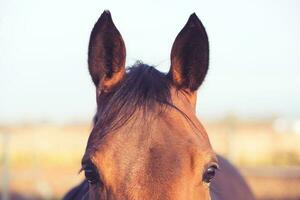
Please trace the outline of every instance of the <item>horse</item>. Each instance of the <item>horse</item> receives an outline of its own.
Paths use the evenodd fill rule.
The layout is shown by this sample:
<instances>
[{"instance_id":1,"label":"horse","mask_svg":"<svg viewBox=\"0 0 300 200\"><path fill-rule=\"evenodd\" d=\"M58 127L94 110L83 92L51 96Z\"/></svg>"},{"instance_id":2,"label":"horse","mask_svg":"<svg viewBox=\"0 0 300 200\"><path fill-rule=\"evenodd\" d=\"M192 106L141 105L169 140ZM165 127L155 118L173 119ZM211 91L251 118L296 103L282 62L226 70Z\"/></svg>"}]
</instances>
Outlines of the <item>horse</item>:
<instances>
[{"instance_id":1,"label":"horse","mask_svg":"<svg viewBox=\"0 0 300 200\"><path fill-rule=\"evenodd\" d=\"M86 149L82 159L81 168L85 175L85 180L65 195L64 200L210 200L254 200L253 194L238 170L224 158L216 154L213 150L206 131L196 116L196 107L197 91L204 80L208 70L209 56L209 46L207 34L203 25L195 13L190 16L187 22L174 41L171 52L171 65L168 73L162 73L152 66L139 62L125 69L126 51L125 44L119 31L114 24L109 11L104 11L94 26L90 36L88 51L88 69L96 89L97 110L94 119L94 125L88 139Z\"/></svg>"}]
</instances>

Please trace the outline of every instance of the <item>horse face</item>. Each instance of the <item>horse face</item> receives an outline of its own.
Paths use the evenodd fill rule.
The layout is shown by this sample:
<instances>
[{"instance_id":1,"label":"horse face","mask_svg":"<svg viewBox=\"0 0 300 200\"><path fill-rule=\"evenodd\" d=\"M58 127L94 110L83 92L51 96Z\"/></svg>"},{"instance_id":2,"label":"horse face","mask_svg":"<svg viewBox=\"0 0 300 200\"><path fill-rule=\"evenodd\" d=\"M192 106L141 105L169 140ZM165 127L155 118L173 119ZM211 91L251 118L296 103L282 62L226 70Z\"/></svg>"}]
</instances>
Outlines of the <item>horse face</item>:
<instances>
[{"instance_id":1,"label":"horse face","mask_svg":"<svg viewBox=\"0 0 300 200\"><path fill-rule=\"evenodd\" d=\"M169 199L202 200L209 199L209 182L213 178L217 165L217 160L209 142L207 134L195 114L196 91L204 80L208 67L208 41L205 29L195 14L191 15L187 23L178 35L173 45L171 55L171 67L169 72L166 76L153 68L142 64L138 64L126 74L125 69L125 47L122 37L113 23L109 12L105 11L96 23L91 35L89 47L89 70L96 87L98 107L94 128L89 138L86 152L83 161L83 168L87 179L90 183L89 199L98 199L130 200L139 199L152 200Z\"/></svg>"}]
</instances>

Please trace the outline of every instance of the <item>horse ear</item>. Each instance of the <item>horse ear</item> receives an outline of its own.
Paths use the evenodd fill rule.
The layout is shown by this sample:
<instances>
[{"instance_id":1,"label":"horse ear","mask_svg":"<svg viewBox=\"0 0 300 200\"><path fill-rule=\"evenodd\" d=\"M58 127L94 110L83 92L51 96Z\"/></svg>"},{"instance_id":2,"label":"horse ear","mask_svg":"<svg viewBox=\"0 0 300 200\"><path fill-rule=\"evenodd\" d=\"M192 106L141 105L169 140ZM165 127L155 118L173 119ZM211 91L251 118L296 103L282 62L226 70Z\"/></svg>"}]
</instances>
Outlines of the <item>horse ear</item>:
<instances>
[{"instance_id":1,"label":"horse ear","mask_svg":"<svg viewBox=\"0 0 300 200\"><path fill-rule=\"evenodd\" d=\"M89 71L93 81L98 91L108 91L122 79L125 73L125 66L126 52L125 45L123 41L122 37L118 30L113 23L111 15L109 11L104 11L94 26L90 36L89 46L88 53L88 59Z\"/></svg>"},{"instance_id":2,"label":"horse ear","mask_svg":"<svg viewBox=\"0 0 300 200\"><path fill-rule=\"evenodd\" d=\"M171 68L168 74L172 81L175 86L179 89L187 89L193 92L199 88L205 77L208 69L209 55L209 49L208 38L204 26L194 12L189 18L186 24L177 36L172 47L171 54Z\"/></svg>"}]
</instances>

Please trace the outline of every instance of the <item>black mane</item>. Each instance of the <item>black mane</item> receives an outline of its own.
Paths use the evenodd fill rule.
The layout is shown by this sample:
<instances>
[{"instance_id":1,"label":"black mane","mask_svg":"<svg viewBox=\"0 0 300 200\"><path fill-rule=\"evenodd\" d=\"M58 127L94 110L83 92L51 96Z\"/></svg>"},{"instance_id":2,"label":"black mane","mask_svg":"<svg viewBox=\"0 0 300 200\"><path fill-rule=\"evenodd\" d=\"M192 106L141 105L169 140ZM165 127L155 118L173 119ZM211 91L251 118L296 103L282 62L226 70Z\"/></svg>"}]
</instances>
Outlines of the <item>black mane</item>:
<instances>
[{"instance_id":1,"label":"black mane","mask_svg":"<svg viewBox=\"0 0 300 200\"><path fill-rule=\"evenodd\" d=\"M173 107L171 102L170 87L170 80L167 75L159 71L152 66L147 65L140 62L138 62L128 69L123 79L111 92L100 94L97 98L97 112L94 119L94 127L88 141L86 154L89 154L93 152L97 149L98 143L106 134L119 128L125 124L133 115L138 110L142 110L145 114L154 111L158 106L162 107L170 105Z\"/></svg>"}]
</instances>

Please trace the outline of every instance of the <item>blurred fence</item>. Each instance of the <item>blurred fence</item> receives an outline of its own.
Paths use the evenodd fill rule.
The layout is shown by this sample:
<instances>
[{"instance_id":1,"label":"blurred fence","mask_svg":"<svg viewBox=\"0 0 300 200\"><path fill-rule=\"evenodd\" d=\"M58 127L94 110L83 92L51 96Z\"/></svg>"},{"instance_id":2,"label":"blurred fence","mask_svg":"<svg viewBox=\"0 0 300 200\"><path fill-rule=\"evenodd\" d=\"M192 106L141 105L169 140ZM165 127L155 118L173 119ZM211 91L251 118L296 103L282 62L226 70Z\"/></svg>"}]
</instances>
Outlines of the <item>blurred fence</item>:
<instances>
[{"instance_id":1,"label":"blurred fence","mask_svg":"<svg viewBox=\"0 0 300 200\"><path fill-rule=\"evenodd\" d=\"M9 200L9 141L10 143L9 138L10 134L8 132L4 132L1 134L2 138L2 147L1 152L2 150L1 157L1 169L2 167L1 176L2 177L1 198L3 200Z\"/></svg>"}]
</instances>

